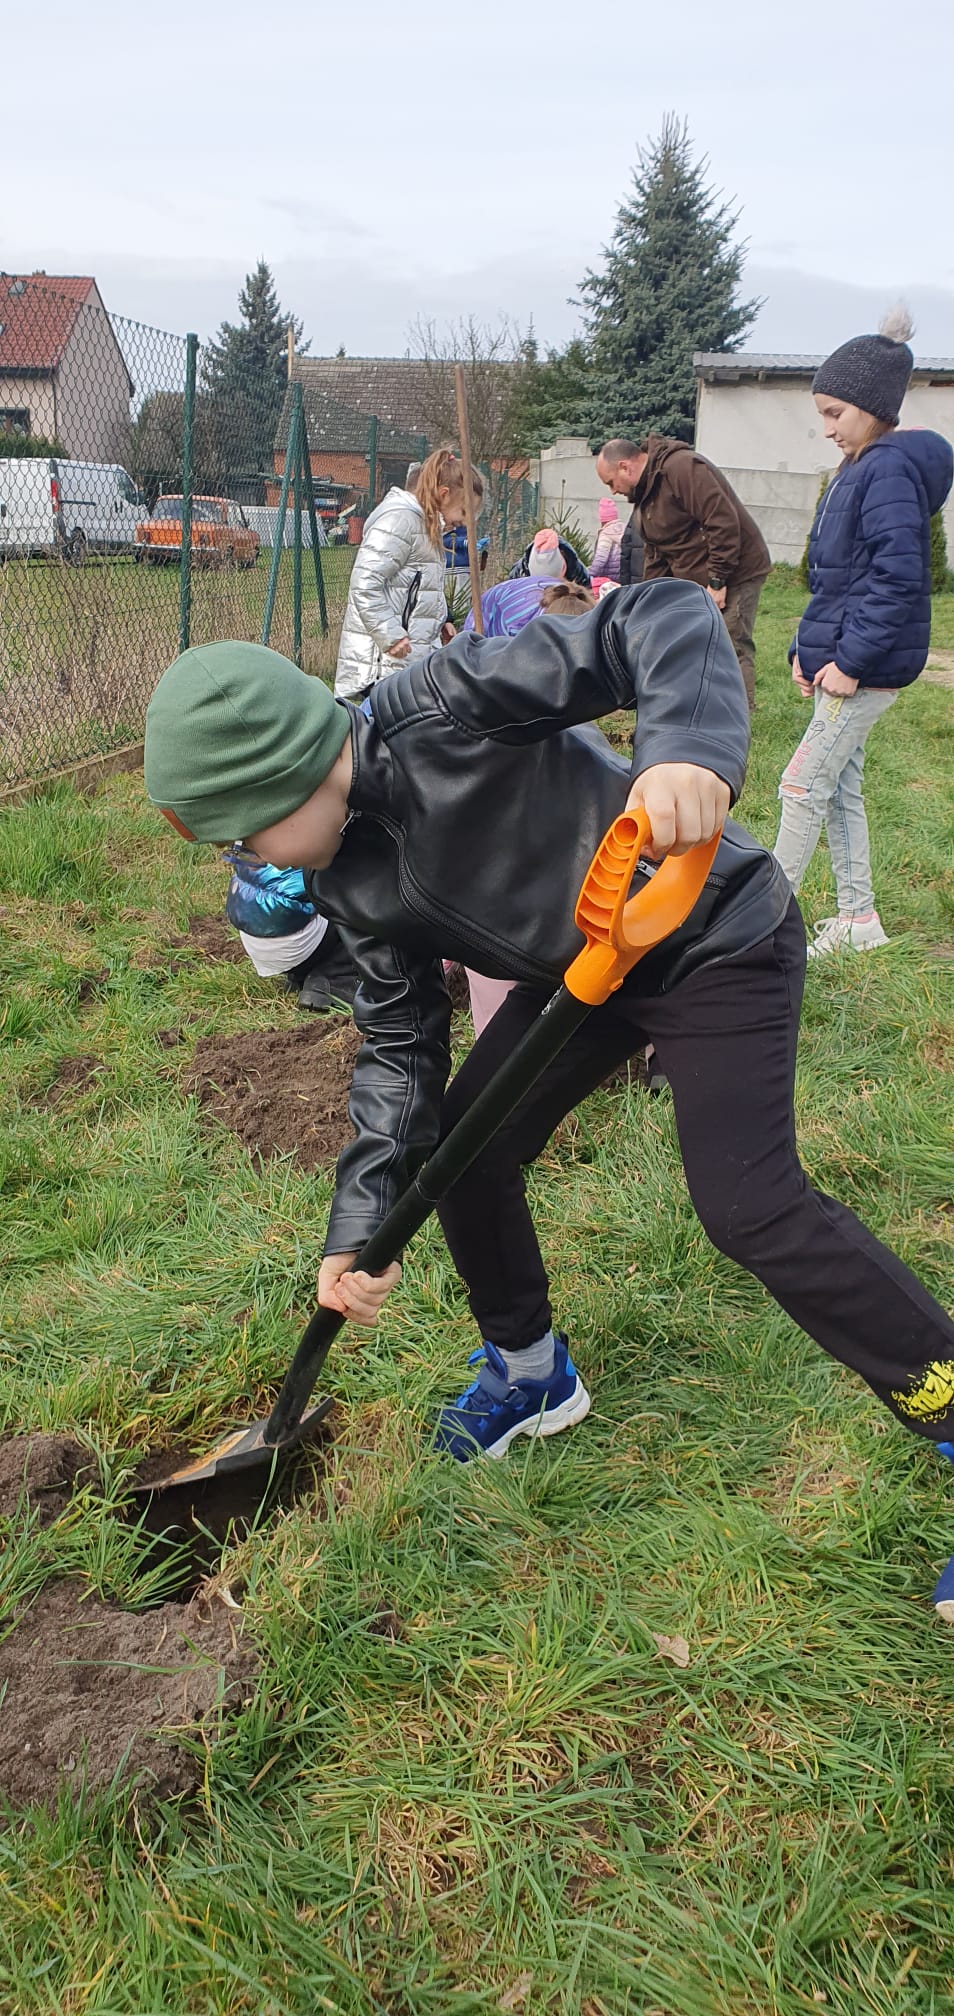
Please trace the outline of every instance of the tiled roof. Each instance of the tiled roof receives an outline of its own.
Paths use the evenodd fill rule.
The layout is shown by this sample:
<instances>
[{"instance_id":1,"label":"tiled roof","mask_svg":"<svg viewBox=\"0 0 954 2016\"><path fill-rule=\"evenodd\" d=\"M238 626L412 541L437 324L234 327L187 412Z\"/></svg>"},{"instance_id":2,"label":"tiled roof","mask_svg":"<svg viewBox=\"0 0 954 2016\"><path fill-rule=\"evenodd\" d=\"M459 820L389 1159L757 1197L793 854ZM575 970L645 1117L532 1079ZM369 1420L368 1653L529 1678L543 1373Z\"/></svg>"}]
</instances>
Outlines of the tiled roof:
<instances>
[{"instance_id":1,"label":"tiled roof","mask_svg":"<svg viewBox=\"0 0 954 2016\"><path fill-rule=\"evenodd\" d=\"M319 377L306 376L301 366L309 359L296 362L296 377L302 384L304 409L310 450L317 451L366 454L369 443L369 416L377 410L372 405L362 406L347 404L327 388ZM408 430L388 423L384 415L378 414L377 454L392 455L414 459L420 451L422 428ZM275 449L283 453L287 442L291 394L290 387L286 392L276 432Z\"/></svg>"},{"instance_id":2,"label":"tiled roof","mask_svg":"<svg viewBox=\"0 0 954 2016\"><path fill-rule=\"evenodd\" d=\"M693 361L697 375L711 377L783 376L787 375L812 376L825 359L823 354L755 353L695 353ZM936 377L954 377L954 358L915 357L914 374Z\"/></svg>"},{"instance_id":3,"label":"tiled roof","mask_svg":"<svg viewBox=\"0 0 954 2016\"><path fill-rule=\"evenodd\" d=\"M0 369L16 371L50 371L57 367L78 315L96 286L92 277L0 274Z\"/></svg>"},{"instance_id":4,"label":"tiled roof","mask_svg":"<svg viewBox=\"0 0 954 2016\"><path fill-rule=\"evenodd\" d=\"M320 392L354 412L368 416L376 415L380 423L407 435L418 436L426 431L423 415L429 410L429 393L432 397L434 366L421 359L409 358L318 358L300 357L295 360L295 375L302 383L307 401L309 393Z\"/></svg>"}]
</instances>

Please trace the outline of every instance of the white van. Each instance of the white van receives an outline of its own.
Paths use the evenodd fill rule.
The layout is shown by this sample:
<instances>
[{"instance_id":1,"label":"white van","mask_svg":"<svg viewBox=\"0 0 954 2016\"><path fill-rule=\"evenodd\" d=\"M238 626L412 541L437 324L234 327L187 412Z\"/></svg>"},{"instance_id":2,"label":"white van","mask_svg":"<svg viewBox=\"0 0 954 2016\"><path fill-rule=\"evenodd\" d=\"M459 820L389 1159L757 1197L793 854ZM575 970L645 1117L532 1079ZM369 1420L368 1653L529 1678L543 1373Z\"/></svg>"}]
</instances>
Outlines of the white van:
<instances>
[{"instance_id":1,"label":"white van","mask_svg":"<svg viewBox=\"0 0 954 2016\"><path fill-rule=\"evenodd\" d=\"M76 461L49 456L45 457L0 457L0 558L58 553L74 564L82 564L88 552L133 553L136 527L142 515L142 497L122 465Z\"/></svg>"}]
</instances>

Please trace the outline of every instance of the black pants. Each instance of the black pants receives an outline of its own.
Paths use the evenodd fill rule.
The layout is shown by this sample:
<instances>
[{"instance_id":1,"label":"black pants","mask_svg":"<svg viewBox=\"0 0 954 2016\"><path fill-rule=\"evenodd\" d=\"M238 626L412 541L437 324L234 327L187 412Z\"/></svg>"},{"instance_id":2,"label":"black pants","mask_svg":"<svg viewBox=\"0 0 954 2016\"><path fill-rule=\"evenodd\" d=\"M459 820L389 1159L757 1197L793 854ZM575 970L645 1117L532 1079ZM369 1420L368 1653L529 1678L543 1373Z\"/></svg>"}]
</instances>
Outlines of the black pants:
<instances>
[{"instance_id":1,"label":"black pants","mask_svg":"<svg viewBox=\"0 0 954 2016\"><path fill-rule=\"evenodd\" d=\"M906 1425L936 1442L954 1438L954 1324L913 1275L844 1205L812 1188L797 1158L793 1106L795 1053L806 957L804 927L795 901L772 937L737 957L701 970L667 995L644 999L622 992L592 1014L441 1206L440 1221L483 1337L508 1350L521 1349L545 1333L551 1322L548 1281L527 1203L522 1168L539 1154L560 1120L615 1067L651 1039L671 1085L684 1168L693 1204L713 1245L756 1276L798 1325L831 1355L859 1373ZM508 995L447 1091L443 1125L446 1131L467 1107L539 1011L545 996L522 986Z\"/></svg>"}]
</instances>

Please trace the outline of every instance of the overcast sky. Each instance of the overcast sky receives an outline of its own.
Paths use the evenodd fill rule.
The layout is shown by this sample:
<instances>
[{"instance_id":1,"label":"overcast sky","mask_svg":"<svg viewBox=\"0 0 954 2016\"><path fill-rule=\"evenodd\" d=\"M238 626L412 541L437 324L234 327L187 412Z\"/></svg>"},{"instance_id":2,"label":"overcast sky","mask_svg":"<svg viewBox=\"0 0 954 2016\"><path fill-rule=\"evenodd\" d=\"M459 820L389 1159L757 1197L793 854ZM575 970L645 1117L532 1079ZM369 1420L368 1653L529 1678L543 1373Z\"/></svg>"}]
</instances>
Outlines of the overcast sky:
<instances>
[{"instance_id":1,"label":"overcast sky","mask_svg":"<svg viewBox=\"0 0 954 2016\"><path fill-rule=\"evenodd\" d=\"M893 0L829 0L782 8L760 0L683 0L679 7L620 0L591 9L565 0L481 0L477 6L288 0L278 9L256 0L166 0L161 10L99 0L89 10L50 0L39 17L18 16L21 58L36 87L4 94L0 267L95 274L110 309L170 329L209 332L234 311L243 275L263 255L273 268L284 305L304 318L313 353L402 354L416 316L533 319L541 342L564 342L579 319L568 298L607 240L637 149L670 108L683 116L718 185L737 201L748 249L747 292L768 297L748 349L818 351L868 327L900 293L913 305L920 354L954 356L954 230L951 226L954 12L949 0L922 0L909 17Z\"/></svg>"}]
</instances>

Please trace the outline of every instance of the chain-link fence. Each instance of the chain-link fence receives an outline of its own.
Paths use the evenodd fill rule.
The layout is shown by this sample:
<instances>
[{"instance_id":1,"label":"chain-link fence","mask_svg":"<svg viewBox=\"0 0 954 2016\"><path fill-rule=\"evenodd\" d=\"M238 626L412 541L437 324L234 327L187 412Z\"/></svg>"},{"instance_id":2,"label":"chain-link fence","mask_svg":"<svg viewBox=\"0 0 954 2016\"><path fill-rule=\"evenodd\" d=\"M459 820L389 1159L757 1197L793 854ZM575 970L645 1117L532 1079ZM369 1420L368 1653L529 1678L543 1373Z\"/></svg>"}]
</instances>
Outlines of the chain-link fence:
<instances>
[{"instance_id":1,"label":"chain-link fence","mask_svg":"<svg viewBox=\"0 0 954 2016\"><path fill-rule=\"evenodd\" d=\"M185 340L107 314L92 282L2 276L0 289L0 783L17 782L110 750L141 735L144 709L156 679L174 651L177 628L177 582L136 564L142 525L172 462L153 468L144 416L164 402L178 403L180 420L185 381Z\"/></svg>"},{"instance_id":2,"label":"chain-link fence","mask_svg":"<svg viewBox=\"0 0 954 2016\"><path fill-rule=\"evenodd\" d=\"M313 476L332 549L359 545L367 515L394 484L404 484L409 466L439 446L457 444L457 420L453 360L440 357L366 358L313 358L306 355L293 358L276 434L276 480L281 466L297 390L299 386ZM478 524L483 584L500 579L524 548L538 525L539 492L525 460L514 461L507 451L511 365L491 361L469 369L471 450L484 482L484 496ZM469 557L461 541L448 540L447 594L452 615L462 621L470 601ZM337 637L351 562L339 568L326 556L332 643Z\"/></svg>"},{"instance_id":3,"label":"chain-link fence","mask_svg":"<svg viewBox=\"0 0 954 2016\"><path fill-rule=\"evenodd\" d=\"M269 506L276 430L288 372L224 371L214 348L107 313L93 282L3 275L0 292L0 787L33 779L138 742L155 680L183 644L222 636L261 637L268 603L270 641L309 660L323 627L316 580L300 562L312 546L308 513L290 508L285 525ZM295 553L295 520L305 518Z\"/></svg>"},{"instance_id":4,"label":"chain-link fence","mask_svg":"<svg viewBox=\"0 0 954 2016\"><path fill-rule=\"evenodd\" d=\"M314 359L241 341L200 343L108 314L92 281L0 276L0 789L137 744L156 679L181 647L217 637L260 638L331 678L353 559L368 513L430 448L455 438L449 367L412 359ZM503 575L535 529L537 493L523 465L509 463L494 434L497 381L486 379L471 415L473 450L486 484L479 529L484 584ZM449 600L459 621L469 601L469 557L458 542L447 551Z\"/></svg>"}]
</instances>

